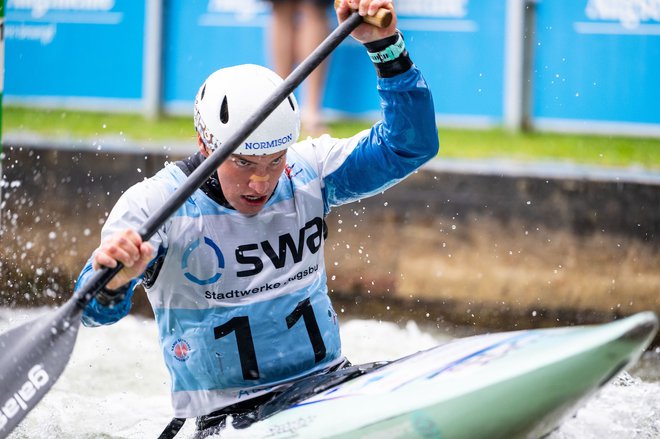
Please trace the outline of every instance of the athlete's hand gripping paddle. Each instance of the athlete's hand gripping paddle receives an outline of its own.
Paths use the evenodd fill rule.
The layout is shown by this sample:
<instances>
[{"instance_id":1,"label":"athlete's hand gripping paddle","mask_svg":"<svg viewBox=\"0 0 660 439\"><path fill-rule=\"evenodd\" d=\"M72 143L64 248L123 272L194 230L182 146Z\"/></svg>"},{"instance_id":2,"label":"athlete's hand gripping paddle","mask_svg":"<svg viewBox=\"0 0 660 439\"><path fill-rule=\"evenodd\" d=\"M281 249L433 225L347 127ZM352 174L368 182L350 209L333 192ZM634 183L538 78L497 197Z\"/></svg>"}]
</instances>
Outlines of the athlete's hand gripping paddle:
<instances>
[{"instance_id":1,"label":"athlete's hand gripping paddle","mask_svg":"<svg viewBox=\"0 0 660 439\"><path fill-rule=\"evenodd\" d=\"M391 24L392 20L392 14L390 10L385 8L379 8L375 15L371 16L367 15L362 17L362 21L365 23L370 24L379 28L387 28ZM342 0L334 0L334 6L336 10L340 5Z\"/></svg>"},{"instance_id":2,"label":"athlete's hand gripping paddle","mask_svg":"<svg viewBox=\"0 0 660 439\"><path fill-rule=\"evenodd\" d=\"M50 314L14 328L0 335L0 350L3 354L0 369L0 438L5 438L36 405L51 388L62 373L71 355L77 336L83 309L121 269L123 265L119 264L114 268L103 268L95 273L76 295ZM202 163L172 195L140 228L139 233L143 241L148 240L165 222L213 173L233 152L295 89L347 36L364 21L358 13L353 13L332 32L284 81L266 100L263 104L244 124L240 129ZM388 26L391 21L391 12L386 10L374 23L379 26Z\"/></svg>"}]
</instances>

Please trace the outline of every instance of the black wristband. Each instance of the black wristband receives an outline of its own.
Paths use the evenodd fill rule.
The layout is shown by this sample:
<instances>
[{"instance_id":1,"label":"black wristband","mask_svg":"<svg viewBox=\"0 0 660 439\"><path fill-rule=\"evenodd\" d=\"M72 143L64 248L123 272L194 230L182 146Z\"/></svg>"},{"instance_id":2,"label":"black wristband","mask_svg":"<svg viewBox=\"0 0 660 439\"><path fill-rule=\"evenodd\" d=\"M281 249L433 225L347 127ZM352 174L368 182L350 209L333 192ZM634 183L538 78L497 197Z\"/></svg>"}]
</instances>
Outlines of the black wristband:
<instances>
[{"instance_id":1,"label":"black wristband","mask_svg":"<svg viewBox=\"0 0 660 439\"><path fill-rule=\"evenodd\" d=\"M400 35L402 35L398 30L397 33L391 36L378 40L363 44L368 52L372 53L381 51L385 49L389 46L394 45L397 41Z\"/></svg>"},{"instance_id":2,"label":"black wristband","mask_svg":"<svg viewBox=\"0 0 660 439\"><path fill-rule=\"evenodd\" d=\"M411 68L413 64L409 56L408 51L404 48L403 52L395 59L383 62L375 62L374 65L376 69L378 77L383 78L389 78L405 72ZM403 35L397 30L396 34L386 38L364 44L365 47L370 54L372 54L386 50L387 48L396 44Z\"/></svg>"},{"instance_id":3,"label":"black wristband","mask_svg":"<svg viewBox=\"0 0 660 439\"><path fill-rule=\"evenodd\" d=\"M99 304L105 307L113 307L124 300L129 289L129 285L128 284L115 290L110 290L106 288L102 288L96 296L96 299Z\"/></svg>"}]
</instances>

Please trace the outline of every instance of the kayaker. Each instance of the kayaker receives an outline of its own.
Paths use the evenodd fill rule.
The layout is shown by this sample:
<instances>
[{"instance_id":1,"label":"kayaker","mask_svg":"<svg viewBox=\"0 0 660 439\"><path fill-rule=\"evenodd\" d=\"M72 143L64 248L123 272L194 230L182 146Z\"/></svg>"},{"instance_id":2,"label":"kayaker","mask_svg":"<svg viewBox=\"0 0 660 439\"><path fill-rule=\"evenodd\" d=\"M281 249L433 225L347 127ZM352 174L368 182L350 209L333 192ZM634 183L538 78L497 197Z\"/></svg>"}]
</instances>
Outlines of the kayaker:
<instances>
[{"instance_id":1,"label":"kayaker","mask_svg":"<svg viewBox=\"0 0 660 439\"><path fill-rule=\"evenodd\" d=\"M265 402L274 391L304 377L334 371L349 364L342 354L337 316L328 297L323 251L327 231L324 219L333 207L377 194L405 178L438 153L438 140L432 96L423 77L408 55L402 35L397 30L392 0L342 0L335 10L341 23L356 9L362 15L374 15L379 8L391 9L394 17L390 26L382 29L362 23L351 36L364 45L376 69L383 118L370 129L342 139L323 136L298 142L300 114L295 97L291 94L148 241L143 243L136 230L162 205L208 155L227 139L282 81L275 73L261 66L243 65L217 70L201 85L193 106L198 152L184 160L167 165L154 176L129 188L119 199L103 226L101 242L82 271L77 283L80 287L100 266L115 267L118 260L125 266L84 310L82 319L86 327L113 324L129 313L136 284L143 285L155 314L164 360L171 377L172 402L176 418L197 418L199 438L219 431L227 415L245 413Z\"/></svg>"}]
</instances>

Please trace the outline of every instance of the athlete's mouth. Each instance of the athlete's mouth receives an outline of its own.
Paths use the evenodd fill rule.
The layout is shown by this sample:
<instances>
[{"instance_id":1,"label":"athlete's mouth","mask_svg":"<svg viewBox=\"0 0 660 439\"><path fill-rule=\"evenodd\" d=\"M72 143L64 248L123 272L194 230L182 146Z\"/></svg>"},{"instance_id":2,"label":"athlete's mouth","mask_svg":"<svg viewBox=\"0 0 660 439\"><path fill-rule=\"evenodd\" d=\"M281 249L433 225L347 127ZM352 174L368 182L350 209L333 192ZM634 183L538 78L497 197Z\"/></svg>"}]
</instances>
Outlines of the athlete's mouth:
<instances>
[{"instance_id":1,"label":"athlete's mouth","mask_svg":"<svg viewBox=\"0 0 660 439\"><path fill-rule=\"evenodd\" d=\"M261 204L267 200L266 196L245 195L241 197L246 201L251 204Z\"/></svg>"}]
</instances>

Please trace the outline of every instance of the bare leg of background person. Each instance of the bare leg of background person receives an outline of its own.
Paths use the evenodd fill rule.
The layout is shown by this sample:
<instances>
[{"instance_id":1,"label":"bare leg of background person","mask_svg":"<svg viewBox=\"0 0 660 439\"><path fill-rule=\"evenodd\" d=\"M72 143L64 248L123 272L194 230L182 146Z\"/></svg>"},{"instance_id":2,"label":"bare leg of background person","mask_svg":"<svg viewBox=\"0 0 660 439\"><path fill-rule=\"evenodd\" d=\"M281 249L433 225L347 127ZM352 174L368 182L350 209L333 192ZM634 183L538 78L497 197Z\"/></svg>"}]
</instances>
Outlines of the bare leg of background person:
<instances>
[{"instance_id":1,"label":"bare leg of background person","mask_svg":"<svg viewBox=\"0 0 660 439\"><path fill-rule=\"evenodd\" d=\"M297 5L297 1L274 1L272 4L271 41L271 52L273 65L275 72L283 78L286 78L292 71L296 61L295 56L295 32Z\"/></svg>"},{"instance_id":2,"label":"bare leg of background person","mask_svg":"<svg viewBox=\"0 0 660 439\"><path fill-rule=\"evenodd\" d=\"M310 1L303 1L299 3L301 15L298 25L297 39L298 47L297 60L305 59L329 34L329 23L326 8ZM316 137L326 132L327 128L324 123L321 112L324 93L327 68L327 61L325 61L313 72L307 77L304 91L302 113L302 128L305 133Z\"/></svg>"},{"instance_id":3,"label":"bare leg of background person","mask_svg":"<svg viewBox=\"0 0 660 439\"><path fill-rule=\"evenodd\" d=\"M298 62L307 56L326 38L330 31L326 8L311 1L297 0L272 1L271 43L271 53L274 70L285 79L293 70ZM304 135L318 136L326 132L327 128L323 122L321 111L326 79L327 62L323 62L314 72L309 75L303 84L302 109L302 130Z\"/></svg>"}]
</instances>

